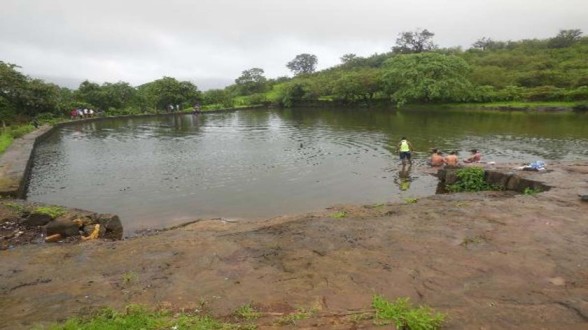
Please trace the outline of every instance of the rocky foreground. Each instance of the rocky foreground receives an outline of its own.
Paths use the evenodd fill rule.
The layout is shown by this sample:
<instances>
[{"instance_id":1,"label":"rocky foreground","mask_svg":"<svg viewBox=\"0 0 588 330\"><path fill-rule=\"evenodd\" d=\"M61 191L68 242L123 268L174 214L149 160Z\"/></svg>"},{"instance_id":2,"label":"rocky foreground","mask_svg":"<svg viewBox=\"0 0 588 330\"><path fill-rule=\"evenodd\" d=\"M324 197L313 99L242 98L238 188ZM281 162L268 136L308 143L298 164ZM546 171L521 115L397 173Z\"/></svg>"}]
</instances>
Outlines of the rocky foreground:
<instances>
[{"instance_id":1,"label":"rocky foreground","mask_svg":"<svg viewBox=\"0 0 588 330\"><path fill-rule=\"evenodd\" d=\"M207 312L219 317L227 316L247 303L267 314L256 322L261 329L276 326L271 316L308 308L316 311L313 317L297 322L297 328L310 327L344 329L374 327L372 321L353 317L355 311L369 310L372 296L378 293L391 300L409 296L414 303L427 305L449 316L444 326L449 329L588 329L588 204L578 196L588 190L588 164L550 164L549 171L519 173L528 179L542 182L552 188L545 192L529 195L506 192L464 193L434 196L400 204L334 207L321 213L282 217L260 221L227 222L220 220L201 220L173 229L121 241L91 240L73 244L33 244L0 251L0 327L10 329L26 328L86 313L102 306L109 306L121 309L132 303L171 309Z\"/></svg>"}]
</instances>

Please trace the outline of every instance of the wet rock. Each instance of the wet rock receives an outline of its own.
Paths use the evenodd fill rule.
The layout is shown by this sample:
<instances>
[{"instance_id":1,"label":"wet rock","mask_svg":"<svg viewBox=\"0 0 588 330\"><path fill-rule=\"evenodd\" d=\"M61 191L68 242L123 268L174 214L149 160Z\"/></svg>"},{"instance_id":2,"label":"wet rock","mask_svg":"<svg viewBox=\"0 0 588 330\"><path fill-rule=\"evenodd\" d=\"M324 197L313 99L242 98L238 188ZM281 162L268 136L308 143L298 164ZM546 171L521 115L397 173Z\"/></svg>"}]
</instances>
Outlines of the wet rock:
<instances>
[{"instance_id":1,"label":"wet rock","mask_svg":"<svg viewBox=\"0 0 588 330\"><path fill-rule=\"evenodd\" d=\"M503 187L507 187L507 184L510 179L513 175L512 173L505 173L497 171L489 170L490 171L486 171L486 182L491 185L496 186Z\"/></svg>"},{"instance_id":2,"label":"wet rock","mask_svg":"<svg viewBox=\"0 0 588 330\"><path fill-rule=\"evenodd\" d=\"M58 218L48 223L45 228L48 237L55 234L59 234L63 237L77 236L80 235L80 229L78 224L67 218Z\"/></svg>"},{"instance_id":3,"label":"wet rock","mask_svg":"<svg viewBox=\"0 0 588 330\"><path fill-rule=\"evenodd\" d=\"M52 219L50 215L39 213L31 213L29 216L21 221L21 224L27 227L32 227L43 226L49 223Z\"/></svg>"},{"instance_id":4,"label":"wet rock","mask_svg":"<svg viewBox=\"0 0 588 330\"><path fill-rule=\"evenodd\" d=\"M84 236L88 236L92 234L98 224L89 224L91 225L86 225L82 228L83 234ZM106 233L106 229L102 226L100 226L99 229L99 237L104 237Z\"/></svg>"},{"instance_id":5,"label":"wet rock","mask_svg":"<svg viewBox=\"0 0 588 330\"><path fill-rule=\"evenodd\" d=\"M123 237L123 227L121 221L117 215L107 214L98 214L96 217L96 222L100 224L105 231L103 237L104 238L116 240L121 240Z\"/></svg>"}]
</instances>

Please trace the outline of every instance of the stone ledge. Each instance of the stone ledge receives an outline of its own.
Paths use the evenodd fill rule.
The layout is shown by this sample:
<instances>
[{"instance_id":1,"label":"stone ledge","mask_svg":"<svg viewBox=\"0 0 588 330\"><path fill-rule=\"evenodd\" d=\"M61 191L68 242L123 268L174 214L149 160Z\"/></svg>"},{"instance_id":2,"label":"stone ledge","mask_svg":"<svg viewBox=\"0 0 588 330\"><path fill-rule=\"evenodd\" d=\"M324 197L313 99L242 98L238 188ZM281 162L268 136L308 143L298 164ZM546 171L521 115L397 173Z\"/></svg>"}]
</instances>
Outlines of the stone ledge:
<instances>
[{"instance_id":1,"label":"stone ledge","mask_svg":"<svg viewBox=\"0 0 588 330\"><path fill-rule=\"evenodd\" d=\"M511 171L491 170L485 168L485 181L489 184L494 186L501 187L505 190L514 191L519 193L523 193L527 190L530 189L543 192L551 189L551 187L542 182L523 177ZM438 191L443 191L447 185L456 183L457 177L456 172L461 168L446 168L438 170L437 175L439 179L439 187Z\"/></svg>"}]
</instances>

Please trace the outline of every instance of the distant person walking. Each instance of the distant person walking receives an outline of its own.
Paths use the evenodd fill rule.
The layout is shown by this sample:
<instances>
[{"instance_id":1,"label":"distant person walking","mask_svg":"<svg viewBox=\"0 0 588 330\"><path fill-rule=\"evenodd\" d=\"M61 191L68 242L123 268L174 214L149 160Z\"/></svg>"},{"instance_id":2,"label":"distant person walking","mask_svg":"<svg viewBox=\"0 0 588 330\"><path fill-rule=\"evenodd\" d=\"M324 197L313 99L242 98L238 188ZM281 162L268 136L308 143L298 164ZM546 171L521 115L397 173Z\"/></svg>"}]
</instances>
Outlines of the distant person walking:
<instances>
[{"instance_id":1,"label":"distant person walking","mask_svg":"<svg viewBox=\"0 0 588 330\"><path fill-rule=\"evenodd\" d=\"M406 137L402 137L401 140L398 145L399 155L403 165L406 165L407 160L409 164L412 165L411 154L411 153L414 149L412 145L407 139Z\"/></svg>"}]
</instances>

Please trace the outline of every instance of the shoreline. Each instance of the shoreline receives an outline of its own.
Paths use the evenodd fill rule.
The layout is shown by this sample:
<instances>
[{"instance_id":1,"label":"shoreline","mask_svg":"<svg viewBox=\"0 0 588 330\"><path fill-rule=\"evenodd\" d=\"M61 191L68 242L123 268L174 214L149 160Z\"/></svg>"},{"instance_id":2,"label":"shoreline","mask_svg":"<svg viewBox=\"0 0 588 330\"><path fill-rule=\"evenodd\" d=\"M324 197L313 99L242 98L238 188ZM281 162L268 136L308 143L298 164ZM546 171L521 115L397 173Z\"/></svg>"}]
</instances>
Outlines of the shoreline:
<instances>
[{"instance_id":1,"label":"shoreline","mask_svg":"<svg viewBox=\"0 0 588 330\"><path fill-rule=\"evenodd\" d=\"M341 205L321 212L279 217L257 221L229 222L205 219L153 234L114 242L95 240L78 244L32 245L0 252L0 318L5 321L1 328L20 329L89 313L104 305L122 311L128 304L141 304L151 308L202 313L228 319L240 306L248 304L268 314L289 314L301 308L314 309L315 314L295 325L303 327L334 328L371 327L371 320L353 320L344 316L353 311L368 309L374 293L392 299L408 297L417 304L423 304L448 315L444 329L518 326L526 328L581 328L588 325L588 249L585 238L588 222L584 220L588 205L576 196L588 187L588 162L553 162L545 172L519 172L523 177L550 186L550 190L532 196L505 192L462 193L430 196L411 202L376 205ZM259 328L275 326L275 318L267 317L254 321ZM511 165L496 164L497 170L512 171Z\"/></svg>"}]
</instances>

